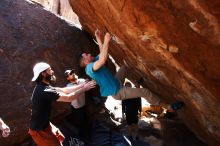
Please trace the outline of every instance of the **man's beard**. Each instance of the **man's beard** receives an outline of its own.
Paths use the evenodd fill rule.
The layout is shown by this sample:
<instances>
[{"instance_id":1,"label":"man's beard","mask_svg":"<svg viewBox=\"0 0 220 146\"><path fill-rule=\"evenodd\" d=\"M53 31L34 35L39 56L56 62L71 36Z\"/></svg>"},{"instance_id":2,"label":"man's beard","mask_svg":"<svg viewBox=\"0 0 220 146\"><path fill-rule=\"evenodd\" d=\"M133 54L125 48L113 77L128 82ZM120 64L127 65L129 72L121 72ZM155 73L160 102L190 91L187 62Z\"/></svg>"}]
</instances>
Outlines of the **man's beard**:
<instances>
[{"instance_id":1,"label":"man's beard","mask_svg":"<svg viewBox=\"0 0 220 146\"><path fill-rule=\"evenodd\" d=\"M55 75L51 75L47 74L47 77L46 75L45 80L51 83L55 83L56 82L56 78Z\"/></svg>"},{"instance_id":2,"label":"man's beard","mask_svg":"<svg viewBox=\"0 0 220 146\"><path fill-rule=\"evenodd\" d=\"M74 83L77 82L77 79L74 77L69 80L69 81Z\"/></svg>"}]
</instances>

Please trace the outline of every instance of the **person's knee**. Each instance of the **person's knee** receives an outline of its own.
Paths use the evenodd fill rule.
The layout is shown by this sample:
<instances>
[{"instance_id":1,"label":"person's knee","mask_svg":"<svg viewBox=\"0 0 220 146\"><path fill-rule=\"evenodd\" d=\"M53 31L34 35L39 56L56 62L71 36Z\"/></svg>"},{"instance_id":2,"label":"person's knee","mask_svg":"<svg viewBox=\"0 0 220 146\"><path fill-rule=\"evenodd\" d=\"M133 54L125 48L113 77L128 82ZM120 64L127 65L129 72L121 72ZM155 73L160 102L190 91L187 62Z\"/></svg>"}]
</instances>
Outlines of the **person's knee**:
<instances>
[{"instance_id":1,"label":"person's knee","mask_svg":"<svg viewBox=\"0 0 220 146\"><path fill-rule=\"evenodd\" d=\"M121 100L120 97L121 96L116 95L115 96L111 96L116 100Z\"/></svg>"},{"instance_id":2,"label":"person's knee","mask_svg":"<svg viewBox=\"0 0 220 146\"><path fill-rule=\"evenodd\" d=\"M128 71L128 67L124 65L122 66L121 66L119 70L123 73L126 74L127 74Z\"/></svg>"}]
</instances>

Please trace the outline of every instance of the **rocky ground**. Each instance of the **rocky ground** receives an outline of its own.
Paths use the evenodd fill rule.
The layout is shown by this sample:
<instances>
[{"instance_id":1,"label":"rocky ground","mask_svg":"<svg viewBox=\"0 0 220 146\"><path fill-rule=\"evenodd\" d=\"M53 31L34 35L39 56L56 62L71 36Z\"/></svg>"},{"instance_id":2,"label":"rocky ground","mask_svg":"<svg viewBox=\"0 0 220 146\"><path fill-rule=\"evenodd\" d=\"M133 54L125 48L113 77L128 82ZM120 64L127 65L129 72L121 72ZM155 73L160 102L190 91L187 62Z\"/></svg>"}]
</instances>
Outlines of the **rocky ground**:
<instances>
[{"instance_id":1,"label":"rocky ground","mask_svg":"<svg viewBox=\"0 0 220 146\"><path fill-rule=\"evenodd\" d=\"M172 118L164 118L166 117L157 118L155 114L146 114L147 116L140 117L138 124L139 130L138 135L138 139L133 139L129 137L127 127L126 121L120 116L120 102L115 101L111 98L107 100L105 112L100 108L96 107L97 109L94 115L92 124L90 126L91 129L86 132L90 135L84 140L84 138L77 136L76 127L72 125L68 118L65 118L60 122L56 124L64 134L66 138L63 144L65 146L110 146L114 145L121 146L174 146L207 146L199 140L181 121L176 113ZM30 139L29 139L20 146L35 146L34 142ZM111 103L111 105L108 104Z\"/></svg>"}]
</instances>

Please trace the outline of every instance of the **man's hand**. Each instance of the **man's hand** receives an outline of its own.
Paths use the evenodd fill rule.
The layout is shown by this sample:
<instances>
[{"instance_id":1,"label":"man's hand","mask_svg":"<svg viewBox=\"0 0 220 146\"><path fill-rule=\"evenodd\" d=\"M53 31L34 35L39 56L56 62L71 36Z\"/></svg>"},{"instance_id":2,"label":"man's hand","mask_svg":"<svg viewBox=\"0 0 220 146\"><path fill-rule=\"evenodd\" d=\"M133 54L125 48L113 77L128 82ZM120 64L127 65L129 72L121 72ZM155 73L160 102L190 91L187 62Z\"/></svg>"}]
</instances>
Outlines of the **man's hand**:
<instances>
[{"instance_id":1,"label":"man's hand","mask_svg":"<svg viewBox=\"0 0 220 146\"><path fill-rule=\"evenodd\" d=\"M95 35L96 39L99 38L97 39L101 39L101 31L98 29L95 30Z\"/></svg>"},{"instance_id":2,"label":"man's hand","mask_svg":"<svg viewBox=\"0 0 220 146\"><path fill-rule=\"evenodd\" d=\"M103 44L101 40L101 31L97 29L96 28L95 34L96 40L99 46L99 48L100 52L101 52L103 45Z\"/></svg>"},{"instance_id":3,"label":"man's hand","mask_svg":"<svg viewBox=\"0 0 220 146\"><path fill-rule=\"evenodd\" d=\"M107 44L111 39L112 38L110 34L108 32L105 34L104 41L106 41Z\"/></svg>"},{"instance_id":4,"label":"man's hand","mask_svg":"<svg viewBox=\"0 0 220 146\"><path fill-rule=\"evenodd\" d=\"M8 137L10 133L10 129L4 122L2 125L2 136L4 137Z\"/></svg>"},{"instance_id":5,"label":"man's hand","mask_svg":"<svg viewBox=\"0 0 220 146\"><path fill-rule=\"evenodd\" d=\"M83 87L85 91L87 91L91 89L96 87L96 83L93 79L92 81L90 81L86 83L85 83Z\"/></svg>"}]
</instances>

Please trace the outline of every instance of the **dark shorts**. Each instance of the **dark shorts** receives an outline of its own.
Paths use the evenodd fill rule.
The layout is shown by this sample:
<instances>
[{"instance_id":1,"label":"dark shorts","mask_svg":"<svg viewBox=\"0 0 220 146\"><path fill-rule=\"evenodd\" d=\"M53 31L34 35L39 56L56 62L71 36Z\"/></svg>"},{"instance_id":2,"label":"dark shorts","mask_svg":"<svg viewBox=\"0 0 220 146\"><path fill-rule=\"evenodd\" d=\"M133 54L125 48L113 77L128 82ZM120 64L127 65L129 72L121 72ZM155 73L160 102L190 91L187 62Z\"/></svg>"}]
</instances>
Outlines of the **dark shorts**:
<instances>
[{"instance_id":1,"label":"dark shorts","mask_svg":"<svg viewBox=\"0 0 220 146\"><path fill-rule=\"evenodd\" d=\"M126 120L128 125L137 124L138 122L138 111L137 110L135 111L128 111L124 114L126 114Z\"/></svg>"}]
</instances>

